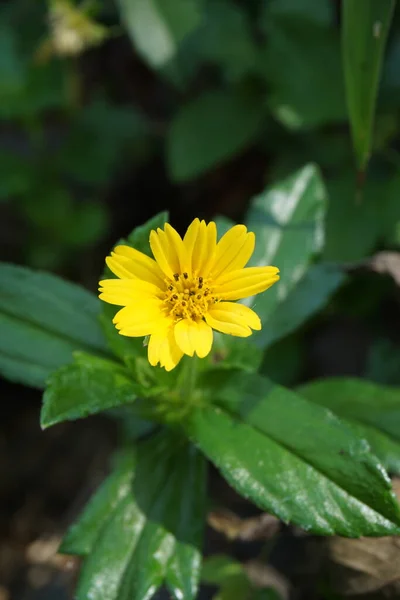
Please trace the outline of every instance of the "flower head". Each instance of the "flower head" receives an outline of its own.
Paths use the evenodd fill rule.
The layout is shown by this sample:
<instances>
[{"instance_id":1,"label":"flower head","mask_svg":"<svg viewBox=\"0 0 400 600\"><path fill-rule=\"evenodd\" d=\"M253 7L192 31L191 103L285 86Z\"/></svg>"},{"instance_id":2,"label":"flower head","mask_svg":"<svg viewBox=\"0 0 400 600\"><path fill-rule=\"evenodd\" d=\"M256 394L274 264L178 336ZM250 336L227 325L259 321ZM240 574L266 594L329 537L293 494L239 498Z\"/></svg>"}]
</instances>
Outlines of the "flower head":
<instances>
[{"instance_id":1,"label":"flower head","mask_svg":"<svg viewBox=\"0 0 400 600\"><path fill-rule=\"evenodd\" d=\"M148 346L148 359L152 366L159 364L168 371L173 369L179 362L184 354L203 358L209 354L213 340L213 329L226 334L242 337L249 337L253 330L261 330L260 318L252 309L234 301L263 292L279 279L278 268L270 266L244 268L254 251L255 235L243 225L234 225L217 243L217 231L215 222L206 223L196 218L189 227L183 239L172 226L166 223L165 228L150 232L150 244L154 259L127 245L118 245L106 260L107 265L118 278L100 281L100 298L106 302L124 307L116 313L113 321L120 334L133 337L150 336Z\"/></svg>"}]
</instances>

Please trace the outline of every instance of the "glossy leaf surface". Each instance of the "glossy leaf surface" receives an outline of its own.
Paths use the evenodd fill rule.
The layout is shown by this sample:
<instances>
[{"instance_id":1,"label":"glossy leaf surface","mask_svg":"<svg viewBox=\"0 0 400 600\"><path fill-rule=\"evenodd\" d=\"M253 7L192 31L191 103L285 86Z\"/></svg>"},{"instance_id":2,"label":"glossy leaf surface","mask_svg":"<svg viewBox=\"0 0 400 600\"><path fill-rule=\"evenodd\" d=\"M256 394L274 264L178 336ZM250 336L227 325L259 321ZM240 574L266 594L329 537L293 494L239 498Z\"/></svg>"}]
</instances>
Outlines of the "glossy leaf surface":
<instances>
[{"instance_id":1,"label":"glossy leaf surface","mask_svg":"<svg viewBox=\"0 0 400 600\"><path fill-rule=\"evenodd\" d=\"M205 406L194 415L188 427L189 433L203 451L217 466L230 484L260 507L275 514L285 521L291 521L310 531L321 534L337 534L347 536L391 534L399 530L400 513L387 476L382 466L370 452L367 444L356 436L353 431L329 411L306 401L289 390L276 386L266 379L255 375L227 372L210 374L204 383L209 389L210 399L222 407Z\"/></svg>"},{"instance_id":2,"label":"glossy leaf surface","mask_svg":"<svg viewBox=\"0 0 400 600\"><path fill-rule=\"evenodd\" d=\"M370 444L372 449L390 471L400 473L400 390L388 386L378 385L368 381L357 379L339 377L319 380L300 386L298 392L312 402L326 407L336 414L350 423Z\"/></svg>"},{"instance_id":3,"label":"glossy leaf surface","mask_svg":"<svg viewBox=\"0 0 400 600\"><path fill-rule=\"evenodd\" d=\"M165 580L175 599L195 599L200 575L202 534L204 523L205 495L205 461L196 449L185 441L171 433L163 432L137 445L136 462L128 451L117 459L115 469L93 498L76 525L71 528L62 547L63 551L77 552L87 556L83 566L77 592L77 599L110 600L144 600L150 597Z\"/></svg>"},{"instance_id":4,"label":"glossy leaf surface","mask_svg":"<svg viewBox=\"0 0 400 600\"><path fill-rule=\"evenodd\" d=\"M81 355L76 357L75 363L62 367L50 376L43 398L43 403L41 415L41 427L47 427L66 420L72 420L85 417L105 410L132 403L136 398L138 387L129 376L128 372L123 366L108 360L96 359L86 355Z\"/></svg>"}]
</instances>

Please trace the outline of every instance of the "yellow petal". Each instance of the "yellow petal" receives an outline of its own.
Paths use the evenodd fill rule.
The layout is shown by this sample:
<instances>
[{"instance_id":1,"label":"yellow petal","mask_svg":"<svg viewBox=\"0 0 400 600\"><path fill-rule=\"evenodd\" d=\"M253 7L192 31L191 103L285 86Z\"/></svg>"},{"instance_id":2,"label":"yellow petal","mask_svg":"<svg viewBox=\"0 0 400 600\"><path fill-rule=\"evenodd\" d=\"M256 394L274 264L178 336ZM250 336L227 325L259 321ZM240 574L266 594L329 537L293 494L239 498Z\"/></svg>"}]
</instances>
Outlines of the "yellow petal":
<instances>
[{"instance_id":1,"label":"yellow petal","mask_svg":"<svg viewBox=\"0 0 400 600\"><path fill-rule=\"evenodd\" d=\"M99 281L99 292L100 290L99 298L104 301L109 303L121 306L125 306L138 301L144 298L148 299L158 297L156 296L162 294L161 290L156 285L140 279L111 279L107 280Z\"/></svg>"},{"instance_id":2,"label":"yellow petal","mask_svg":"<svg viewBox=\"0 0 400 600\"><path fill-rule=\"evenodd\" d=\"M156 261L143 253L129 246L124 245L120 245L114 248L114 256L117 260L120 257L124 257L132 261L124 264L130 264L130 271L137 277L158 286L162 289L165 289L164 279L164 275Z\"/></svg>"},{"instance_id":3,"label":"yellow petal","mask_svg":"<svg viewBox=\"0 0 400 600\"><path fill-rule=\"evenodd\" d=\"M262 292L272 286L275 282L279 280L279 269L271 266L264 267L250 267L230 272L222 275L216 280L214 288L214 294L218 297L224 300L236 300L248 297Z\"/></svg>"},{"instance_id":4,"label":"yellow petal","mask_svg":"<svg viewBox=\"0 0 400 600\"><path fill-rule=\"evenodd\" d=\"M223 312L227 321L248 327L254 330L260 330L262 327L260 319L256 313L250 308L242 304L231 302L219 302L212 307L210 312L214 315L217 311L221 317Z\"/></svg>"},{"instance_id":5,"label":"yellow petal","mask_svg":"<svg viewBox=\"0 0 400 600\"><path fill-rule=\"evenodd\" d=\"M206 249L205 256L202 263L199 267L199 273L206 277L209 273L211 264L214 264L217 247L217 230L215 222L211 221L206 228Z\"/></svg>"},{"instance_id":6,"label":"yellow petal","mask_svg":"<svg viewBox=\"0 0 400 600\"><path fill-rule=\"evenodd\" d=\"M207 324L214 329L223 333L240 337L247 337L251 335L252 331L247 323L246 319L241 315L239 315L225 306L232 303L217 303L213 308L209 310L205 317Z\"/></svg>"},{"instance_id":7,"label":"yellow petal","mask_svg":"<svg viewBox=\"0 0 400 600\"><path fill-rule=\"evenodd\" d=\"M173 275L180 272L180 266L178 257L174 247L171 244L165 232L158 227L157 231L152 230L150 234L150 245L155 259L165 275L171 279L173 279Z\"/></svg>"},{"instance_id":8,"label":"yellow petal","mask_svg":"<svg viewBox=\"0 0 400 600\"><path fill-rule=\"evenodd\" d=\"M204 220L201 222L196 218L189 227L185 235L184 240L186 251L190 259L191 269L193 274L200 275L204 277L208 275L209 266L213 261L215 256L217 232L215 223L211 222L207 225Z\"/></svg>"},{"instance_id":9,"label":"yellow petal","mask_svg":"<svg viewBox=\"0 0 400 600\"><path fill-rule=\"evenodd\" d=\"M181 350L187 355L192 356L196 353L201 359L208 355L211 349L213 338L212 329L203 321L198 322L188 319L183 319L176 324L174 330L176 342Z\"/></svg>"},{"instance_id":10,"label":"yellow petal","mask_svg":"<svg viewBox=\"0 0 400 600\"><path fill-rule=\"evenodd\" d=\"M217 245L215 259L210 270L213 277L217 277L221 274L228 270L231 271L242 267L246 264L254 249L254 244L255 238L254 234L247 234L247 228L243 225L236 225L225 233Z\"/></svg>"},{"instance_id":11,"label":"yellow petal","mask_svg":"<svg viewBox=\"0 0 400 600\"><path fill-rule=\"evenodd\" d=\"M168 371L169 371L176 367L183 355L183 353L179 348L176 343L174 336L173 328L171 326L154 332L150 337L148 348L148 358L151 365L155 367L158 363Z\"/></svg>"},{"instance_id":12,"label":"yellow petal","mask_svg":"<svg viewBox=\"0 0 400 600\"><path fill-rule=\"evenodd\" d=\"M139 337L149 335L161 328L165 329L166 325L166 316L162 311L163 303L156 299L151 299L141 302L136 302L119 310L114 317L113 321L120 334L132 337Z\"/></svg>"},{"instance_id":13,"label":"yellow petal","mask_svg":"<svg viewBox=\"0 0 400 600\"><path fill-rule=\"evenodd\" d=\"M190 268L189 256L187 252L182 239L178 232L170 225L166 223L164 228L166 237L167 237L170 248L171 253L175 255L174 264L176 264L177 268L178 269L173 272L177 273L182 272L187 272Z\"/></svg>"}]
</instances>

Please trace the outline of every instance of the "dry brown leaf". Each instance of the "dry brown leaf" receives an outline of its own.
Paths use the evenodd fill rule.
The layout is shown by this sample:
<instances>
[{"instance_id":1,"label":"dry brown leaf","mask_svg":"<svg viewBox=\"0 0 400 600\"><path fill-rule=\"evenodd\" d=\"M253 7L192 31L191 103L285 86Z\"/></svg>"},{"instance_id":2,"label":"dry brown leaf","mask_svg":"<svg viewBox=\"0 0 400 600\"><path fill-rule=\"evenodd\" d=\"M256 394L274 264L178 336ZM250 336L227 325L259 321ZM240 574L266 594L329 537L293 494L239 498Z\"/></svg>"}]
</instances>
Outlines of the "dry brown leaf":
<instances>
[{"instance_id":1,"label":"dry brown leaf","mask_svg":"<svg viewBox=\"0 0 400 600\"><path fill-rule=\"evenodd\" d=\"M230 511L222 510L211 511L208 515L207 522L213 529L224 535L230 540L253 541L270 539L276 534L279 528L279 520L270 514L264 513L256 517L242 519Z\"/></svg>"}]
</instances>

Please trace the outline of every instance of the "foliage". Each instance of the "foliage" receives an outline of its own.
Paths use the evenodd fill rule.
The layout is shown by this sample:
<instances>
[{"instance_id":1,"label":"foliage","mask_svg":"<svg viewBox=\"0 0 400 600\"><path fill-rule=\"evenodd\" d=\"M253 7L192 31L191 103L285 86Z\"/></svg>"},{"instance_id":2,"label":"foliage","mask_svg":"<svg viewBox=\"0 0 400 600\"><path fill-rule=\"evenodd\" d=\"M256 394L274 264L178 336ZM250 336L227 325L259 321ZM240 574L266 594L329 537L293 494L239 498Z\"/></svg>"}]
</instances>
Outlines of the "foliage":
<instances>
[{"instance_id":1,"label":"foliage","mask_svg":"<svg viewBox=\"0 0 400 600\"><path fill-rule=\"evenodd\" d=\"M60 551L82 556L83 566L75 597L146 600L165 585L175 599L194 600L201 580L221 587L216 598L276 598L275 590L255 590L241 565L228 558L210 558L202 565L202 544L207 506L206 480L208 460L236 491L260 508L313 534L355 537L400 534L400 512L388 474L400 474L399 351L377 318L371 327L373 339L364 372L368 379L333 377L298 384L304 374L306 334L332 314L381 317L378 303L395 288L381 277L358 279L358 269L371 268L366 258L379 247L398 247L400 230L398 120L400 81L395 67L399 52L400 19L393 2L344 2L340 14L331 0L253 0L247 3L230 0L119 0L115 3L77 3L67 0L28 4L19 0L1 8L0 117L13 133L0 139L0 206L27 227L15 259L26 266L0 264L0 372L12 381L43 389L42 428L104 412L119 423L122 437L109 474L64 538ZM111 322L117 308L99 302L93 293L57 275L38 271L36 267L82 276L80 254L110 237L109 203L114 182L143 168L156 181L159 156L181 209L193 189L206 190L220 176L236 183L235 164L260 156L265 184L250 199L246 188L241 221L256 234L257 245L251 266L273 264L281 269L281 282L263 295L243 301L259 313L264 329L245 340L217 334L211 355L197 363L187 358L171 373L149 366L142 340L120 336ZM160 107L147 106L138 92L129 92L125 74L122 93L112 73L90 83L85 75L105 49L126 43L125 53L146 72ZM149 231L163 226L170 216L162 211L126 236L124 243L150 255ZM232 209L229 216L216 217L220 236L239 216L240 210ZM352 142L361 177L354 172Z\"/></svg>"}]
</instances>

